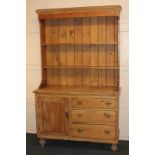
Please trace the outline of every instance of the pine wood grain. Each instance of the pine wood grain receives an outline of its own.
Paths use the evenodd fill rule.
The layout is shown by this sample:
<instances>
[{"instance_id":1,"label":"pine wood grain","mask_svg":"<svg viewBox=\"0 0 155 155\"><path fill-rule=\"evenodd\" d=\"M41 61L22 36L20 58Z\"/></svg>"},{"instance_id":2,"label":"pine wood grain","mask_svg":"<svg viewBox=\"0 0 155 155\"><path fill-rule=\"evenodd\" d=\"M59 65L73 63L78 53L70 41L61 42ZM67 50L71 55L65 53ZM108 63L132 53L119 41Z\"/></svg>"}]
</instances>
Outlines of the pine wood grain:
<instances>
[{"instance_id":1,"label":"pine wood grain","mask_svg":"<svg viewBox=\"0 0 155 155\"><path fill-rule=\"evenodd\" d=\"M42 47L41 45L41 70L42 74L41 79L42 77L41 83L39 87L40 88L47 85L47 70L43 69L43 66L46 65L46 47ZM43 44L46 40L46 36L45 38L46 35L45 28L46 30L45 25L45 21L41 20L39 20L40 26L40 43Z\"/></svg>"},{"instance_id":2,"label":"pine wood grain","mask_svg":"<svg viewBox=\"0 0 155 155\"><path fill-rule=\"evenodd\" d=\"M40 139L45 141L46 138L86 141L101 142L117 144L119 139L119 99L120 91L119 84L120 80L119 43L119 16L121 8L120 6L104 6L102 7L68 8L60 9L49 9L37 10L40 24L41 65L42 73L42 80L39 88L33 92L36 94L36 107L37 135ZM112 150L116 151L114 145L112 145Z\"/></svg>"},{"instance_id":3,"label":"pine wood grain","mask_svg":"<svg viewBox=\"0 0 155 155\"><path fill-rule=\"evenodd\" d=\"M70 44L70 42L73 43L72 45L69 45L67 44L67 62L68 66L73 65L74 67L75 58L74 47L74 37L75 33L74 28L74 20L72 17L71 19L67 19L67 24L66 22L67 26L66 24L67 28L67 43L69 42ZM71 86L75 84L75 71L72 69L68 69L68 86Z\"/></svg>"},{"instance_id":4,"label":"pine wood grain","mask_svg":"<svg viewBox=\"0 0 155 155\"><path fill-rule=\"evenodd\" d=\"M61 18L65 18L78 17L82 17L99 16L119 16L121 10L121 6L119 5L111 5L107 6L101 6L85 7L68 8L58 9L40 9L36 10L36 11L38 15L39 19L46 19Z\"/></svg>"},{"instance_id":5,"label":"pine wood grain","mask_svg":"<svg viewBox=\"0 0 155 155\"><path fill-rule=\"evenodd\" d=\"M82 18L82 43L90 43L90 18ZM82 65L85 66L89 66L90 64L90 47L89 45L86 45L82 46ZM82 71L82 85L85 86L90 86L90 70L88 69L86 69Z\"/></svg>"},{"instance_id":6,"label":"pine wood grain","mask_svg":"<svg viewBox=\"0 0 155 155\"><path fill-rule=\"evenodd\" d=\"M71 99L71 104L73 108L81 108L96 109L103 109L101 108L108 109L112 109L110 108L114 109L117 108L118 103L118 99L116 98L81 98L75 97Z\"/></svg>"},{"instance_id":7,"label":"pine wood grain","mask_svg":"<svg viewBox=\"0 0 155 155\"><path fill-rule=\"evenodd\" d=\"M107 25L106 20L107 22L107 17L98 17L98 43L102 43L107 42L106 39L107 35L106 37L106 31L107 27L106 27ZM107 46L105 45L98 45L99 59L99 66L106 66L107 62ZM106 86L106 72L108 71L104 70L99 70L99 86Z\"/></svg>"},{"instance_id":8,"label":"pine wood grain","mask_svg":"<svg viewBox=\"0 0 155 155\"><path fill-rule=\"evenodd\" d=\"M98 26L97 24L98 20L97 22L97 17L91 17L90 20L90 43L94 43L98 42L98 29L97 25ZM98 53L98 46L94 45L90 45L90 60L91 66L96 66L100 65L98 64L99 60ZM98 70L96 69L91 69L91 86L98 86Z\"/></svg>"},{"instance_id":9,"label":"pine wood grain","mask_svg":"<svg viewBox=\"0 0 155 155\"><path fill-rule=\"evenodd\" d=\"M111 126L99 125L92 125L76 124L72 124L72 136L79 137L86 137L100 139L115 139L116 135L115 130L115 126Z\"/></svg>"},{"instance_id":10,"label":"pine wood grain","mask_svg":"<svg viewBox=\"0 0 155 155\"><path fill-rule=\"evenodd\" d=\"M66 21L67 20L63 19L59 21L59 27L60 25L59 32L59 43L61 43L63 44L59 46L60 58L60 66L67 66L67 45L66 47L67 37L66 22ZM68 70L64 69L60 69L60 85L65 86L67 86L68 82Z\"/></svg>"},{"instance_id":11,"label":"pine wood grain","mask_svg":"<svg viewBox=\"0 0 155 155\"><path fill-rule=\"evenodd\" d=\"M79 66L82 65L82 45L81 47L82 39L82 22L81 18L78 18L74 19L74 26L75 34L75 38L74 42L75 40L75 46L74 44L75 50L75 66ZM82 84L82 69L78 68L80 69L75 70L75 86L81 86Z\"/></svg>"},{"instance_id":12,"label":"pine wood grain","mask_svg":"<svg viewBox=\"0 0 155 155\"><path fill-rule=\"evenodd\" d=\"M84 124L96 124L100 125L98 124L114 123L116 122L116 113L115 111L111 111L99 110L101 109L97 110L91 109L91 110L89 109L85 110L81 109L79 110L72 110L72 123L81 124L81 123Z\"/></svg>"},{"instance_id":13,"label":"pine wood grain","mask_svg":"<svg viewBox=\"0 0 155 155\"><path fill-rule=\"evenodd\" d=\"M60 31L59 26L59 20L55 19L51 21L53 22L52 23L51 30L52 28L51 33L51 42L54 43L58 43L59 39L59 29ZM55 45L56 46L53 46L52 54L53 64L55 66L60 66L60 59L59 46ZM60 69L53 69L52 72L53 76L52 74L52 84L55 85L60 85Z\"/></svg>"},{"instance_id":14,"label":"pine wood grain","mask_svg":"<svg viewBox=\"0 0 155 155\"><path fill-rule=\"evenodd\" d=\"M52 98L49 96L45 98L42 96L40 96L39 100L38 98L38 103L37 107L38 111L37 115L39 127L39 133L45 133L49 132L58 133L66 135L66 134L68 131L68 127L66 122L67 122L65 115L64 117L65 109L66 105L63 99L57 98Z\"/></svg>"}]
</instances>

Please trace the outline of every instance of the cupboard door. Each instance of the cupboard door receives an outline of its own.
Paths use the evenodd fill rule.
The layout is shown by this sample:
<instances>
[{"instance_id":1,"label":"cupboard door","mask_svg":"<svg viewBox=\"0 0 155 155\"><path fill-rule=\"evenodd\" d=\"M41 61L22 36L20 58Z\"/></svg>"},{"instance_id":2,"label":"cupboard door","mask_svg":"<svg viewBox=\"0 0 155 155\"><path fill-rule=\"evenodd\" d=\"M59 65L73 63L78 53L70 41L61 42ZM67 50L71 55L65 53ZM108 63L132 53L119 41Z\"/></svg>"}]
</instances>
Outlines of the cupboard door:
<instances>
[{"instance_id":1,"label":"cupboard door","mask_svg":"<svg viewBox=\"0 0 155 155\"><path fill-rule=\"evenodd\" d=\"M67 135L68 131L69 122L68 121L68 104L65 100L64 98L55 98L49 97L45 96L47 97L40 97L37 102L36 104L37 120L37 130L38 134L49 134L47 135L54 134L63 135Z\"/></svg>"}]
</instances>

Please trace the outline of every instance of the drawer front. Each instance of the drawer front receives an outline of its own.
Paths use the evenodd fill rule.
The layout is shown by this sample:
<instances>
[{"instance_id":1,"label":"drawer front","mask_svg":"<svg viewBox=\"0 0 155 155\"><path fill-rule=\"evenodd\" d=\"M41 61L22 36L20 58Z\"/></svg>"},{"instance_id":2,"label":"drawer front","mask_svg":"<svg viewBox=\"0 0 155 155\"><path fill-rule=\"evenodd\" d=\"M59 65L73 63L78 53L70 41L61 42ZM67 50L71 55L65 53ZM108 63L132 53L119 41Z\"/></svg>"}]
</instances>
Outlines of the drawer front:
<instances>
[{"instance_id":1,"label":"drawer front","mask_svg":"<svg viewBox=\"0 0 155 155\"><path fill-rule=\"evenodd\" d=\"M115 123L116 121L116 111L110 111L98 110L94 110L88 109L90 110L72 110L72 123L79 123L94 124L98 124L111 123Z\"/></svg>"},{"instance_id":2,"label":"drawer front","mask_svg":"<svg viewBox=\"0 0 155 155\"><path fill-rule=\"evenodd\" d=\"M106 109L111 108L117 108L117 101L118 103L117 99L106 99L108 98L104 99L93 99L93 98L91 99L87 98L89 99L85 98L72 98L71 101L72 108L108 108Z\"/></svg>"},{"instance_id":3,"label":"drawer front","mask_svg":"<svg viewBox=\"0 0 155 155\"><path fill-rule=\"evenodd\" d=\"M111 140L116 138L116 130L115 126L98 125L92 125L76 124L72 124L72 128L71 133L73 137L89 138L103 139L107 140Z\"/></svg>"}]
</instances>

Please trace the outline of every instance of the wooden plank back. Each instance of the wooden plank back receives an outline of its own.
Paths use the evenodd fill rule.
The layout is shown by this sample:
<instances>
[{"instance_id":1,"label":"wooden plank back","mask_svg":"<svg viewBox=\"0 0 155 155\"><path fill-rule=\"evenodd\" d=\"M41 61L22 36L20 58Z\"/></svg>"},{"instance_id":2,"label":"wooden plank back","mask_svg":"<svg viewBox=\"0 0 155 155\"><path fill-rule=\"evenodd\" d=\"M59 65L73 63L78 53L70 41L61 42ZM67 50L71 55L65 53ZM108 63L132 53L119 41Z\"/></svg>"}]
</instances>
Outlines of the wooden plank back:
<instances>
[{"instance_id":1,"label":"wooden plank back","mask_svg":"<svg viewBox=\"0 0 155 155\"><path fill-rule=\"evenodd\" d=\"M44 76L43 74L44 82L46 78L46 82L47 86L76 86L81 87L85 86L92 87L96 87L113 86L118 87L119 73L117 68L112 69L108 69L108 67L116 67L119 65L118 48L117 42L118 42L118 17L87 17L79 18L59 19L47 20L43 26L45 30L44 38L42 42L41 41L43 51L45 51L44 57L42 58L43 64L42 66L46 68L45 71L43 70ZM52 66L57 67L52 69ZM106 67L101 69L100 67ZM97 68L90 68L95 67Z\"/></svg>"}]
</instances>

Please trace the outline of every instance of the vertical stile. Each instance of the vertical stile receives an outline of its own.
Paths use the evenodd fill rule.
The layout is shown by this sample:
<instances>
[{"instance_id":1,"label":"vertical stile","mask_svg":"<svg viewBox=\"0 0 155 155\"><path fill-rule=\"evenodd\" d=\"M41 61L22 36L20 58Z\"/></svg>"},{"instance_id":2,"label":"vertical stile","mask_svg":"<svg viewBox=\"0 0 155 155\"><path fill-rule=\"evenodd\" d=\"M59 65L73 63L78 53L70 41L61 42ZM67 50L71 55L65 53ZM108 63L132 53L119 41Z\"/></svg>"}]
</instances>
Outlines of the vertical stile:
<instances>
[{"instance_id":1,"label":"vertical stile","mask_svg":"<svg viewBox=\"0 0 155 155\"><path fill-rule=\"evenodd\" d=\"M42 112L43 110L44 119L47 118L47 114L46 109L47 109L44 103L42 103L42 110L43 108ZM42 125L43 131L48 132L48 127L47 123L45 123L42 124L43 126Z\"/></svg>"},{"instance_id":2,"label":"vertical stile","mask_svg":"<svg viewBox=\"0 0 155 155\"><path fill-rule=\"evenodd\" d=\"M98 59L99 63L99 66L106 66L106 44L105 46L106 40L106 17L98 17L98 43L99 61ZM106 70L104 69L99 69L99 85L100 87L105 86L106 86Z\"/></svg>"},{"instance_id":3,"label":"vertical stile","mask_svg":"<svg viewBox=\"0 0 155 155\"><path fill-rule=\"evenodd\" d=\"M109 17L105 17L105 28L106 34L104 35L106 35L105 39L106 45L106 50L105 48L106 54L106 63L105 61L106 65L107 68L107 18ZM107 74L107 70L103 71L105 72L105 86L107 86L107 77L108 79Z\"/></svg>"},{"instance_id":4,"label":"vertical stile","mask_svg":"<svg viewBox=\"0 0 155 155\"><path fill-rule=\"evenodd\" d=\"M117 17L117 27L118 35L117 33L118 37L118 41L117 54L117 64L119 67L117 79L117 87L119 87L120 82L119 84L120 80L120 19L121 18Z\"/></svg>"},{"instance_id":5,"label":"vertical stile","mask_svg":"<svg viewBox=\"0 0 155 155\"><path fill-rule=\"evenodd\" d=\"M81 49L82 37L81 22L81 18L75 18L74 22L75 20L75 66L83 66L81 65L82 63L82 47ZM81 78L82 71L79 67L79 69L76 69L75 72L75 85L77 86L81 86L82 79Z\"/></svg>"},{"instance_id":6,"label":"vertical stile","mask_svg":"<svg viewBox=\"0 0 155 155\"><path fill-rule=\"evenodd\" d=\"M107 86L114 86L115 82L114 76L115 72L115 69L109 69L111 70L107 70Z\"/></svg>"},{"instance_id":7,"label":"vertical stile","mask_svg":"<svg viewBox=\"0 0 155 155\"><path fill-rule=\"evenodd\" d=\"M42 75L42 79L41 83L42 85L46 85L47 83L47 70L43 68L46 64L46 47L45 46L41 46L46 42L46 36L45 38L46 34L45 28L46 24L45 26L45 20L39 20L40 24L40 37L41 51L41 61Z\"/></svg>"},{"instance_id":8,"label":"vertical stile","mask_svg":"<svg viewBox=\"0 0 155 155\"><path fill-rule=\"evenodd\" d=\"M53 66L60 66L60 61L59 48L58 43L59 45L59 21L58 19L54 19L53 21L52 19L52 28L51 41L53 45L52 50ZM53 78L53 80L52 84L54 85L58 85L59 87L60 81L60 69L52 69L53 76L52 80Z\"/></svg>"},{"instance_id":9,"label":"vertical stile","mask_svg":"<svg viewBox=\"0 0 155 155\"><path fill-rule=\"evenodd\" d=\"M113 17L108 17L107 20L107 42L110 43L114 43L115 36L114 33L115 35L114 19ZM108 46L107 44L107 65L109 66L113 66L115 65L114 61L115 63L115 55L114 46L113 44L109 44Z\"/></svg>"},{"instance_id":10,"label":"vertical stile","mask_svg":"<svg viewBox=\"0 0 155 155\"><path fill-rule=\"evenodd\" d=\"M115 45L107 45L107 65L110 66L115 66Z\"/></svg>"},{"instance_id":11,"label":"vertical stile","mask_svg":"<svg viewBox=\"0 0 155 155\"><path fill-rule=\"evenodd\" d=\"M67 20L67 59L68 67L70 66L74 66L74 58L75 60L74 53L74 32L75 34L74 29L74 18L70 18L68 19ZM75 83L75 73L74 69L72 69L68 68L68 86L73 86Z\"/></svg>"},{"instance_id":12,"label":"vertical stile","mask_svg":"<svg viewBox=\"0 0 155 155\"><path fill-rule=\"evenodd\" d=\"M51 39L52 29L51 28L52 24L51 20L46 20L45 33L46 31L46 40L45 44L51 44ZM45 46L46 48L46 65L48 66L53 65L53 61L51 60L53 60L52 56L53 58L52 53L52 47L50 46ZM52 70L50 69L46 69L47 71L47 84L49 87L52 83Z\"/></svg>"},{"instance_id":13,"label":"vertical stile","mask_svg":"<svg viewBox=\"0 0 155 155\"><path fill-rule=\"evenodd\" d=\"M114 66L114 60L115 62L114 55L115 50L114 47L116 46L112 45L107 45L107 65L110 66ZM107 70L107 80L108 86L114 86L115 76L114 78L115 74L115 70L114 69L111 69Z\"/></svg>"},{"instance_id":14,"label":"vertical stile","mask_svg":"<svg viewBox=\"0 0 155 155\"><path fill-rule=\"evenodd\" d=\"M107 17L107 41L108 43L112 43L116 40L113 39L115 39L114 34L114 28L115 30L114 23L114 17L113 16L111 17Z\"/></svg>"},{"instance_id":15,"label":"vertical stile","mask_svg":"<svg viewBox=\"0 0 155 155\"><path fill-rule=\"evenodd\" d=\"M114 74L115 78L114 86L117 87L118 85L118 76L119 72L118 69L116 69Z\"/></svg>"},{"instance_id":16,"label":"vertical stile","mask_svg":"<svg viewBox=\"0 0 155 155\"><path fill-rule=\"evenodd\" d=\"M46 24L45 27L45 34L46 32L45 39L47 41L42 43L46 44L50 44L51 42L51 35L52 31L51 26L52 23L51 20L46 20L45 23Z\"/></svg>"},{"instance_id":17,"label":"vertical stile","mask_svg":"<svg viewBox=\"0 0 155 155\"><path fill-rule=\"evenodd\" d=\"M47 20L46 29L46 44L49 45L47 44L52 44L52 20ZM54 49L53 46L47 46L46 45L47 49L46 51L49 53L49 58L48 58L50 62L49 65L53 66L54 64L54 57L53 53ZM51 69L47 69L48 77L49 77L48 80L49 86L53 85L53 70Z\"/></svg>"},{"instance_id":18,"label":"vertical stile","mask_svg":"<svg viewBox=\"0 0 155 155\"><path fill-rule=\"evenodd\" d=\"M118 19L119 18L115 17L114 26L115 30L114 28L114 41L118 43ZM116 44L115 47L115 61L114 66L118 66L118 44Z\"/></svg>"},{"instance_id":19,"label":"vertical stile","mask_svg":"<svg viewBox=\"0 0 155 155\"><path fill-rule=\"evenodd\" d=\"M97 31L97 17L90 17L90 44L91 42L90 49L90 58L91 66L96 66L100 65L98 63L99 58L98 60L98 47L97 42L98 44L97 40L98 42ZM91 69L91 86L98 86L98 69Z\"/></svg>"},{"instance_id":20,"label":"vertical stile","mask_svg":"<svg viewBox=\"0 0 155 155\"><path fill-rule=\"evenodd\" d=\"M120 18L118 17L116 17L117 25L117 37L118 41L117 52L117 64L119 67L119 69L117 71L117 86L119 90L120 82ZM117 119L118 122L117 127L119 127L119 107L118 110L118 121ZM120 99L120 97L117 98Z\"/></svg>"},{"instance_id":21,"label":"vertical stile","mask_svg":"<svg viewBox=\"0 0 155 155\"><path fill-rule=\"evenodd\" d=\"M107 42L112 44L107 45L107 66L114 66L115 64L115 46L111 43L114 43L115 39L115 34L114 36L115 31L113 30L115 30L114 23L114 17L107 17ZM114 86L114 80L115 80L114 76L115 70L110 69L112 70L107 70L107 86Z\"/></svg>"},{"instance_id":22,"label":"vertical stile","mask_svg":"<svg viewBox=\"0 0 155 155\"><path fill-rule=\"evenodd\" d=\"M46 65L48 66L52 65L52 47L51 46L47 46L46 49ZM52 83L52 70L50 69L46 69L47 71L47 84L49 87Z\"/></svg>"},{"instance_id":23,"label":"vertical stile","mask_svg":"<svg viewBox=\"0 0 155 155\"><path fill-rule=\"evenodd\" d=\"M66 35L67 35L66 32L66 19L61 19L59 25L59 48L60 52L59 50L60 54L60 66L67 66L67 55L66 38L67 40ZM67 69L60 69L60 78L61 82L60 82L62 86L67 86L67 79L68 73Z\"/></svg>"},{"instance_id":24,"label":"vertical stile","mask_svg":"<svg viewBox=\"0 0 155 155\"><path fill-rule=\"evenodd\" d=\"M115 27L114 32L114 41L117 42L118 42L118 22L117 17L114 17L114 29ZM115 48L114 52L116 52L114 54L116 55L114 56L115 58L114 66L118 66L118 45L114 45L116 46L113 48ZM118 70L115 70L114 77L115 75L115 85L113 86L117 87L118 74Z\"/></svg>"},{"instance_id":25,"label":"vertical stile","mask_svg":"<svg viewBox=\"0 0 155 155\"><path fill-rule=\"evenodd\" d=\"M51 42L53 45L57 45L58 43L58 41L59 37L58 39L59 27L59 19L53 19L52 21L51 34Z\"/></svg>"},{"instance_id":26,"label":"vertical stile","mask_svg":"<svg viewBox=\"0 0 155 155\"><path fill-rule=\"evenodd\" d=\"M82 65L85 66L90 66L90 44L89 46L90 42L90 18L88 17L84 17L86 18L82 18ZM83 69L82 72L82 85L85 86L90 86L90 69Z\"/></svg>"},{"instance_id":27,"label":"vertical stile","mask_svg":"<svg viewBox=\"0 0 155 155\"><path fill-rule=\"evenodd\" d=\"M46 42L43 43L48 44L49 44L51 39L50 36L51 38L51 22L52 21L48 20L47 19L45 28L46 38ZM51 65L52 59L50 47L46 46L48 47L44 46L45 49L46 47L46 65ZM47 75L47 86L50 86L51 82L51 78L53 77L51 77L52 71L50 69L46 69Z\"/></svg>"},{"instance_id":28,"label":"vertical stile","mask_svg":"<svg viewBox=\"0 0 155 155\"><path fill-rule=\"evenodd\" d=\"M49 37L47 44L51 44L53 46L47 46L47 51L48 49L51 54L51 64L50 62L51 66L54 66L54 59L55 55L54 57L54 51L55 49L53 45L52 39L53 39L52 33L53 29L52 31L53 27L53 20L48 21L50 22L50 31L47 32L49 36L48 39ZM49 84L50 86L54 85L54 81L53 78L54 80L53 76L54 78L54 73L53 68L49 69L51 68L47 69L47 70L49 73L49 78L50 76L49 80Z\"/></svg>"},{"instance_id":29,"label":"vertical stile","mask_svg":"<svg viewBox=\"0 0 155 155\"><path fill-rule=\"evenodd\" d=\"M51 58L51 63L50 61L51 66L54 66L54 54L53 54L55 49L54 46L47 46L47 51L48 49L51 54L50 56ZM46 70L49 72L49 84L51 87L54 83L53 84L53 79L54 73L52 68L50 69L50 68ZM52 33L49 34L52 35ZM50 42L51 42L51 41L50 40Z\"/></svg>"}]
</instances>

